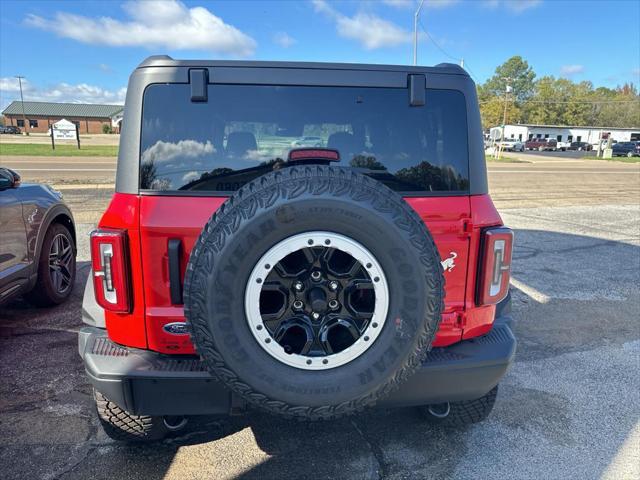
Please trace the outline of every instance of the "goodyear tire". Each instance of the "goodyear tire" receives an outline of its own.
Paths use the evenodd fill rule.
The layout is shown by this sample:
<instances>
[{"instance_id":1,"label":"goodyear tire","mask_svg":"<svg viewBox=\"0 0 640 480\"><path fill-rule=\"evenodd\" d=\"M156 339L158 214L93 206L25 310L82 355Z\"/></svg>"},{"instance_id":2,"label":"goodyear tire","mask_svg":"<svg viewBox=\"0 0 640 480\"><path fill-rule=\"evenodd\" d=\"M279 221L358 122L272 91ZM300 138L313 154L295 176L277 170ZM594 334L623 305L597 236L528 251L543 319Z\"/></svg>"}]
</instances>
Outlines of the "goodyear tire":
<instances>
[{"instance_id":1,"label":"goodyear tire","mask_svg":"<svg viewBox=\"0 0 640 480\"><path fill-rule=\"evenodd\" d=\"M185 313L196 349L213 375L253 405L282 416L309 419L328 419L360 411L394 390L415 370L430 347L438 327L443 306L444 280L439 254L423 221L399 195L372 179L347 169L322 166L289 167L263 176L240 189L221 206L207 224L192 251L185 278L184 293Z\"/></svg>"}]
</instances>

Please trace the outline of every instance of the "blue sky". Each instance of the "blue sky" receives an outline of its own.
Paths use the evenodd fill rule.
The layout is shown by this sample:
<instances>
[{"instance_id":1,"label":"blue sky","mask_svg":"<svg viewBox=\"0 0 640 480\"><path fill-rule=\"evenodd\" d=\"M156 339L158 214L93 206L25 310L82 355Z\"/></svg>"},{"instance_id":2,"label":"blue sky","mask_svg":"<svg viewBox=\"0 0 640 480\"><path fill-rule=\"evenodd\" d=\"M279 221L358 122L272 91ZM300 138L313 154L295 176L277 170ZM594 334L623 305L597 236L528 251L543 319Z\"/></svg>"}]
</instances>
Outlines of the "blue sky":
<instances>
[{"instance_id":1,"label":"blue sky","mask_svg":"<svg viewBox=\"0 0 640 480\"><path fill-rule=\"evenodd\" d=\"M406 64L412 62L412 43L413 13L419 0L390 0L333 2L321 0L277 1L123 1L23 1L1 0L0 5L0 109L19 96L14 75L25 75L25 100L72 101L122 103L128 75L142 59L151 54L167 53L177 58L209 58L320 61ZM422 11L418 63L428 65L464 58L466 66L479 83L491 76L496 66L514 55L521 55L531 64L538 75L564 76L575 80L590 80L597 86L613 87L626 82L640 83L640 3L636 0L609 1L547 0L426 0ZM437 45L422 30L423 25Z\"/></svg>"}]
</instances>

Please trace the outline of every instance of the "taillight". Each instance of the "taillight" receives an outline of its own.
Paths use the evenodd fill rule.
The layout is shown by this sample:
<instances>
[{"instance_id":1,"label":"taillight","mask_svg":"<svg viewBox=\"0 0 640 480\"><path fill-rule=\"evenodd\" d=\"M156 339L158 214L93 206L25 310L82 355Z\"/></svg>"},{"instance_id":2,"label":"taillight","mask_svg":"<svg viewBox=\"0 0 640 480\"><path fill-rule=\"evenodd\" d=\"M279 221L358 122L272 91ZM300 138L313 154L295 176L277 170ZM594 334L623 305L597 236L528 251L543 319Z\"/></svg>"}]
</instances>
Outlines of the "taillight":
<instances>
[{"instance_id":1,"label":"taillight","mask_svg":"<svg viewBox=\"0 0 640 480\"><path fill-rule=\"evenodd\" d=\"M117 312L126 312L130 311L129 274L127 266L126 231L120 230L94 230L90 236L94 290L97 303L106 310Z\"/></svg>"},{"instance_id":2,"label":"taillight","mask_svg":"<svg viewBox=\"0 0 640 480\"><path fill-rule=\"evenodd\" d=\"M505 298L509 290L510 274L512 254L513 238L513 233L510 228L502 227L485 230L483 233L481 263L479 273L479 283L477 301L478 305L496 304Z\"/></svg>"}]
</instances>

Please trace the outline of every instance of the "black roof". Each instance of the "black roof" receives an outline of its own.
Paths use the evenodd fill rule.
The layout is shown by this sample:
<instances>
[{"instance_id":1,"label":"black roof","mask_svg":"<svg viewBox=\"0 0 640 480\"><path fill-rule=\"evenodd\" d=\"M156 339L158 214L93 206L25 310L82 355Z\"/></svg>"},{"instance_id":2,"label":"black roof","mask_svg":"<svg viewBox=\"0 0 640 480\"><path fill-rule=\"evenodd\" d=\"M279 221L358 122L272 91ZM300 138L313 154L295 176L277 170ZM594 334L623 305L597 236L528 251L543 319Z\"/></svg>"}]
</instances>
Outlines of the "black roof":
<instances>
[{"instance_id":1,"label":"black roof","mask_svg":"<svg viewBox=\"0 0 640 480\"><path fill-rule=\"evenodd\" d=\"M14 101L1 112L5 115L20 115L24 112L25 115L39 116L66 117L110 118L123 111L124 105L98 104L68 103L50 102Z\"/></svg>"},{"instance_id":2,"label":"black roof","mask_svg":"<svg viewBox=\"0 0 640 480\"><path fill-rule=\"evenodd\" d=\"M226 60L177 60L167 55L155 55L147 58L139 64L137 68L158 67L227 67L282 68L320 69L331 70L350 70L402 72L454 74L468 76L467 72L457 64L443 63L430 67L422 66L372 64L340 63L308 62L270 61L248 61Z\"/></svg>"}]
</instances>

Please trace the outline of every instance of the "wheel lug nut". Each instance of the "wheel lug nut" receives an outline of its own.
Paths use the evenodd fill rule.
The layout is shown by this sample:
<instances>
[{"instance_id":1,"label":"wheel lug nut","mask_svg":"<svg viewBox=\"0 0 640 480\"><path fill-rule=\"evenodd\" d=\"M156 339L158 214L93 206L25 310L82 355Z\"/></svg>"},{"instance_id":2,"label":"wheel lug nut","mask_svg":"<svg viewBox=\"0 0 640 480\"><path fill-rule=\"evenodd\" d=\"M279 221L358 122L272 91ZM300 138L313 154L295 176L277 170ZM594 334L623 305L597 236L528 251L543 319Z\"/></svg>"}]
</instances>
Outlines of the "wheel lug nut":
<instances>
[{"instance_id":1,"label":"wheel lug nut","mask_svg":"<svg viewBox=\"0 0 640 480\"><path fill-rule=\"evenodd\" d=\"M293 308L296 310L302 310L304 306L303 302L299 300L297 300L293 302Z\"/></svg>"},{"instance_id":2,"label":"wheel lug nut","mask_svg":"<svg viewBox=\"0 0 640 480\"><path fill-rule=\"evenodd\" d=\"M339 304L337 300L333 299L335 300L331 300L328 305L330 306L328 307L334 310L338 308L339 308Z\"/></svg>"},{"instance_id":3,"label":"wheel lug nut","mask_svg":"<svg viewBox=\"0 0 640 480\"><path fill-rule=\"evenodd\" d=\"M313 271L311 274L311 276L312 280L317 281L321 279L321 273L318 271Z\"/></svg>"},{"instance_id":4,"label":"wheel lug nut","mask_svg":"<svg viewBox=\"0 0 640 480\"><path fill-rule=\"evenodd\" d=\"M336 281L331 281L329 284L329 289L332 291L336 291L338 288L338 282Z\"/></svg>"},{"instance_id":5,"label":"wheel lug nut","mask_svg":"<svg viewBox=\"0 0 640 480\"><path fill-rule=\"evenodd\" d=\"M303 290L304 288L304 287L303 283L298 281L294 283L294 290L298 291L299 292Z\"/></svg>"}]
</instances>

